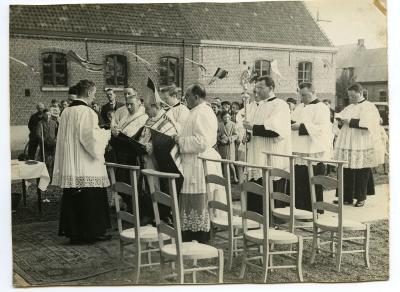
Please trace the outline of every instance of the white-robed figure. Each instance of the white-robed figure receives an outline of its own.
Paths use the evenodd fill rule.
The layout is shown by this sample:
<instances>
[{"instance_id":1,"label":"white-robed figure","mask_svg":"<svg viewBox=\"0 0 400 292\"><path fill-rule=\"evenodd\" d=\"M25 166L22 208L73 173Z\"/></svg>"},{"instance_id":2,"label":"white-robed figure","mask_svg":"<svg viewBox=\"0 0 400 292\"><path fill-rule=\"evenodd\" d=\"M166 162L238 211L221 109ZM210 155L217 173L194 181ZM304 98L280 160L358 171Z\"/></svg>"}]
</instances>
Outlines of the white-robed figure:
<instances>
[{"instance_id":1,"label":"white-robed figure","mask_svg":"<svg viewBox=\"0 0 400 292\"><path fill-rule=\"evenodd\" d=\"M187 104L190 110L190 114L179 135L175 136L175 141L179 145L181 157L184 180L181 192L179 196L179 202L182 230L182 236L184 241L198 240L200 242L204 243L208 241L210 228L210 219L208 211L208 195L212 196L219 192L212 186L211 193L207 195L202 161L197 157L200 155L211 158L216 158L220 159L220 155L212 146L216 144L218 123L215 115L211 108L206 103L206 92L203 84L194 84L189 86L186 92L186 96ZM207 165L209 173L216 174L222 176L221 164L211 162ZM224 195L221 191L221 201Z\"/></svg>"},{"instance_id":2,"label":"white-robed figure","mask_svg":"<svg viewBox=\"0 0 400 292\"><path fill-rule=\"evenodd\" d=\"M259 100L258 104L252 115L247 117L247 121L243 122L244 127L252 132L251 138L248 144L248 154L247 161L252 164L263 166L267 165L266 155L262 152L266 151L281 154L291 154L291 137L290 120L291 120L289 107L285 101L276 97L274 93L275 84L272 78L268 76L262 76L257 79L255 87L257 99ZM262 213L262 206L261 197L251 194L248 197L248 209L257 212ZM274 167L286 170L289 170L289 162L287 158L273 157L270 164ZM248 169L248 179L254 181L259 184L262 184L262 172L258 169ZM283 179L274 181L274 190L285 192L285 182Z\"/></svg>"},{"instance_id":3,"label":"white-robed figure","mask_svg":"<svg viewBox=\"0 0 400 292\"><path fill-rule=\"evenodd\" d=\"M377 166L381 160L383 148L380 133L380 115L375 105L365 99L362 94L363 90L362 85L355 83L348 88L348 95L350 99L350 104L341 112L335 116L339 129L337 138L334 149L334 158L340 160L348 161L348 165L344 169L344 204L353 204L353 199L357 200L355 207L362 207L368 195L375 194L372 173L372 168Z\"/></svg>"},{"instance_id":4,"label":"white-robed figure","mask_svg":"<svg viewBox=\"0 0 400 292\"><path fill-rule=\"evenodd\" d=\"M169 85L171 86L167 86L160 89L161 97L171 108L169 109L172 111L178 133L180 133L188 117L190 112L187 106L182 103L178 98L178 95L181 90L180 88L175 86L176 85Z\"/></svg>"},{"instance_id":5,"label":"white-robed figure","mask_svg":"<svg viewBox=\"0 0 400 292\"><path fill-rule=\"evenodd\" d=\"M98 116L90 106L95 97L96 89L95 84L88 80L81 80L77 85L77 98L63 111L60 122L56 150L52 184L61 187L63 191L61 202L59 229L59 235L69 237L72 244L77 243L87 243L108 238L105 234L110 225L109 210L106 187L110 185L105 165L104 154L106 146L110 138L110 131L98 128Z\"/></svg>"},{"instance_id":6,"label":"white-robed figure","mask_svg":"<svg viewBox=\"0 0 400 292\"><path fill-rule=\"evenodd\" d=\"M315 93L312 83L301 83L299 86L299 91L301 98L301 102L294 110L292 114L292 150L293 154L303 157L311 157L321 159L332 159L332 144L333 140L332 125L330 121L330 113L329 109L323 102L319 101ZM295 182L296 180L295 188L296 208L311 211L311 204L310 189L307 163L302 159L297 159L295 163ZM314 166L314 175L320 174L325 175L325 165L321 163ZM322 201L323 197L323 190L321 186L315 186L317 201Z\"/></svg>"}]
</instances>

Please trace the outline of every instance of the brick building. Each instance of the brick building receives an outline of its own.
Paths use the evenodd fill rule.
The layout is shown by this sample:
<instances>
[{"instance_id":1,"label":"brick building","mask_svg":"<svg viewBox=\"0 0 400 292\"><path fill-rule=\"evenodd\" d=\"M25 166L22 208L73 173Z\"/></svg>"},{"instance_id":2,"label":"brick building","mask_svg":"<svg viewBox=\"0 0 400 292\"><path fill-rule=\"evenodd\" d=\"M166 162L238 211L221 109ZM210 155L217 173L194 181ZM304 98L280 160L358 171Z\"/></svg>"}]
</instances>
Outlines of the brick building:
<instances>
[{"instance_id":1,"label":"brick building","mask_svg":"<svg viewBox=\"0 0 400 292\"><path fill-rule=\"evenodd\" d=\"M19 5L10 7L10 56L33 66L39 73L35 74L28 68L10 59L10 107L11 125L14 130L11 139L19 133L26 132L26 125L30 115L35 111L35 104L40 101L48 105L53 98L60 100L67 98L68 87L85 78L94 80L98 87L97 100L101 105L106 102L104 88L114 88L121 100L123 85L133 84L144 97L149 93L146 84L148 72L143 63L133 53L145 59L157 69L158 74L152 76L159 86L173 82L184 88L195 80L207 84L219 66L229 72L228 78L219 80L207 87L209 96L225 99L239 99L242 91L240 80L243 71L249 67L260 74L270 74L276 81L276 92L279 97L295 96L298 82L308 80L314 83L320 97L334 99L335 92L336 50L311 16L303 2L282 2L163 4L46 5L34 6ZM104 64L102 72L89 72L75 63L68 62L65 55L70 49L93 63ZM208 69L206 74L187 59L203 64Z\"/></svg>"}]
</instances>

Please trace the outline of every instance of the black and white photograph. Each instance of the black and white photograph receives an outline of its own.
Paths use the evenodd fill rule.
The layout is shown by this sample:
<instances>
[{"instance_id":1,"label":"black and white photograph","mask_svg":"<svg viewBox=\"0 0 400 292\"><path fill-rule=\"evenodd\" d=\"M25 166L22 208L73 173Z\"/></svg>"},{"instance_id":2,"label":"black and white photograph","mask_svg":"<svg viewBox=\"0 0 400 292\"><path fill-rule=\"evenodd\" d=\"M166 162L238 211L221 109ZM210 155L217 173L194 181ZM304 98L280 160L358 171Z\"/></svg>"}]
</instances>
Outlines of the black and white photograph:
<instances>
[{"instance_id":1,"label":"black and white photograph","mask_svg":"<svg viewBox=\"0 0 400 292\"><path fill-rule=\"evenodd\" d=\"M392 41L387 37L396 30L388 21L394 0L362 0L153 2L137 1L10 1L3 5L3 70L4 127L2 175L2 220L5 227L2 251L10 259L2 265L9 289L47 287L128 287L217 284L213 289L244 289L240 284L258 284L257 289L285 286L304 288L309 284L345 284L356 289L370 285L390 285L396 276L396 218L391 216L398 208L395 153L396 125L399 92L392 89L398 76L389 72Z\"/></svg>"}]
</instances>

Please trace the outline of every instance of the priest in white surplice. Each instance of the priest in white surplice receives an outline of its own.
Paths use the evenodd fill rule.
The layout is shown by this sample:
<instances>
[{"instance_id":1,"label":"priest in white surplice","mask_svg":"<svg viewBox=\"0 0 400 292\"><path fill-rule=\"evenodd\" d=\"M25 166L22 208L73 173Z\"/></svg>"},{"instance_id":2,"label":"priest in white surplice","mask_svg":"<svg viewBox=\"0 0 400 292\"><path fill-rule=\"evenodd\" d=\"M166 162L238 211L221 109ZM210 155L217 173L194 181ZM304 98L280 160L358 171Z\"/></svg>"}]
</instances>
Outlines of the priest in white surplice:
<instances>
[{"instance_id":1,"label":"priest in white surplice","mask_svg":"<svg viewBox=\"0 0 400 292\"><path fill-rule=\"evenodd\" d=\"M295 109L292 114L292 148L293 154L303 157L311 157L321 159L331 159L333 135L329 109L325 104L317 99L312 83L301 83L299 86L299 93L301 97L301 103ZM295 166L295 188L296 208L311 211L311 204L310 189L307 163L302 159L297 159ZM325 165L321 163L314 166L314 175L325 175ZM317 201L322 201L323 197L323 190L321 186L316 186L316 193Z\"/></svg>"},{"instance_id":2,"label":"priest in white surplice","mask_svg":"<svg viewBox=\"0 0 400 292\"><path fill-rule=\"evenodd\" d=\"M335 144L334 155L335 159L348 161L348 165L344 169L344 204L353 204L353 200L356 199L355 207L360 207L364 206L367 196L375 194L372 173L372 168L377 166L381 159L383 149L380 137L380 115L375 105L367 100L363 97L363 89L361 85L356 83L348 88L348 95L350 99L350 104L341 112L335 116L339 127L338 136Z\"/></svg>"},{"instance_id":3,"label":"priest in white surplice","mask_svg":"<svg viewBox=\"0 0 400 292\"><path fill-rule=\"evenodd\" d=\"M189 116L180 133L175 139L180 148L184 180L181 193L179 196L179 202L182 230L182 236L184 241L196 240L202 243L207 242L209 238L210 224L210 220L208 210L208 195L213 196L216 190L212 187L211 194L206 194L206 188L202 162L198 159L198 155L202 155L207 157L220 159L220 155L212 146L216 144L217 138L217 130L218 126L217 119L211 108L206 103L206 92L203 84L194 84L189 86L186 92L186 96L187 104L190 110ZM216 174L222 176L221 164L216 163L209 163L207 166L210 173Z\"/></svg>"},{"instance_id":4,"label":"priest in white surplice","mask_svg":"<svg viewBox=\"0 0 400 292\"><path fill-rule=\"evenodd\" d=\"M104 152L111 135L109 130L100 129L98 125L98 116L90 106L95 97L96 89L95 84L88 80L81 80L77 85L77 98L64 110L60 120L56 150L52 184L63 188L63 194L61 202L59 229L59 235L69 237L72 244L81 243L89 243L110 238L109 236L105 236L106 230L111 227L110 223L109 210L106 187L110 185L104 161Z\"/></svg>"},{"instance_id":5,"label":"priest in white surplice","mask_svg":"<svg viewBox=\"0 0 400 292\"><path fill-rule=\"evenodd\" d=\"M290 112L289 107L285 101L276 97L274 93L275 84L272 78L268 76L262 76L257 79L255 87L257 97L260 101L256 105L254 112L247 120L243 122L244 127L252 132L251 138L248 144L248 154L247 161L252 164L263 166L267 165L266 156L263 152L265 151L282 154L291 154L291 145ZM249 193L248 200L248 209L257 212L262 213L262 202L260 197ZM273 157L271 163L273 167L289 170L289 162L287 158ZM254 181L259 184L262 184L262 172L258 169L248 169L248 179ZM284 192L285 182L283 179L274 181L274 190Z\"/></svg>"}]
</instances>

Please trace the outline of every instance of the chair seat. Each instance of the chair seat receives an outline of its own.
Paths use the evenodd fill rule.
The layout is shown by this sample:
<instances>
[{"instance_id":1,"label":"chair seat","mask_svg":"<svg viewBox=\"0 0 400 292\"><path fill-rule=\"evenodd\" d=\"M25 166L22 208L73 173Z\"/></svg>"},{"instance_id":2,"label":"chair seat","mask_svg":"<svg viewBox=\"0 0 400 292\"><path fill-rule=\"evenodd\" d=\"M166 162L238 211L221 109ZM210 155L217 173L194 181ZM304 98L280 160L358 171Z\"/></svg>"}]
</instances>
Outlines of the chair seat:
<instances>
[{"instance_id":1,"label":"chair seat","mask_svg":"<svg viewBox=\"0 0 400 292\"><path fill-rule=\"evenodd\" d=\"M205 259L218 257L218 249L209 245L204 244L196 242L183 242L181 248L182 246L182 253L183 259ZM176 257L177 253L176 244L168 244L161 247L161 252L165 255L169 257Z\"/></svg>"},{"instance_id":2,"label":"chair seat","mask_svg":"<svg viewBox=\"0 0 400 292\"><path fill-rule=\"evenodd\" d=\"M211 222L216 225L218 225L224 227L228 226L228 217L226 216L218 216L220 217L215 217L211 219ZM237 228L241 229L242 227L242 218L238 216L233 216L233 222L232 222L234 227ZM252 220L247 219L247 228L250 229L260 228L260 224Z\"/></svg>"},{"instance_id":3,"label":"chair seat","mask_svg":"<svg viewBox=\"0 0 400 292\"><path fill-rule=\"evenodd\" d=\"M318 227L322 229L333 231L337 230L338 226L338 218L337 216L331 217L323 216L319 218L315 222L317 226ZM364 230L366 229L366 225L362 223L355 221L351 220L343 219L343 230Z\"/></svg>"},{"instance_id":4,"label":"chair seat","mask_svg":"<svg viewBox=\"0 0 400 292\"><path fill-rule=\"evenodd\" d=\"M151 226L142 226L139 231L141 240L148 242L154 242L158 241L158 235L157 230L155 227ZM127 241L131 241L135 239L135 228L124 229L120 234L120 238L123 240ZM167 235L163 234L163 240L168 240L169 238Z\"/></svg>"},{"instance_id":5,"label":"chair seat","mask_svg":"<svg viewBox=\"0 0 400 292\"><path fill-rule=\"evenodd\" d=\"M294 209L294 215L295 219L300 220L308 220L313 219L313 215L311 211L304 210L300 209ZM290 207L287 207L283 208L276 208L272 211L274 216L281 218L289 218L290 216Z\"/></svg>"},{"instance_id":6,"label":"chair seat","mask_svg":"<svg viewBox=\"0 0 400 292\"><path fill-rule=\"evenodd\" d=\"M298 242L298 236L292 233L286 231L278 230L277 230L270 228L269 231L269 242L273 243L282 244L289 244ZM258 241L258 242L263 240L263 229L258 229L254 230L250 230L245 233L246 237L247 238L251 240Z\"/></svg>"}]
</instances>

